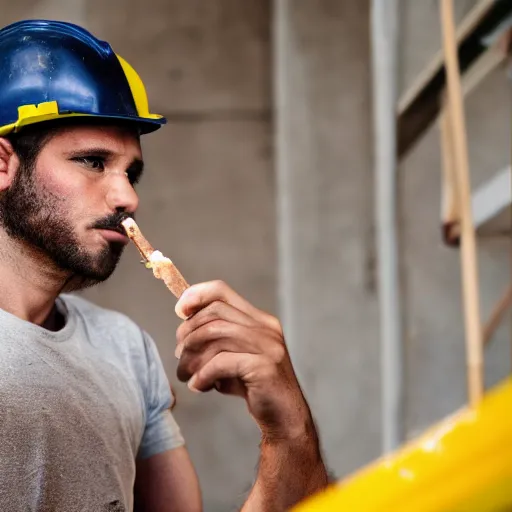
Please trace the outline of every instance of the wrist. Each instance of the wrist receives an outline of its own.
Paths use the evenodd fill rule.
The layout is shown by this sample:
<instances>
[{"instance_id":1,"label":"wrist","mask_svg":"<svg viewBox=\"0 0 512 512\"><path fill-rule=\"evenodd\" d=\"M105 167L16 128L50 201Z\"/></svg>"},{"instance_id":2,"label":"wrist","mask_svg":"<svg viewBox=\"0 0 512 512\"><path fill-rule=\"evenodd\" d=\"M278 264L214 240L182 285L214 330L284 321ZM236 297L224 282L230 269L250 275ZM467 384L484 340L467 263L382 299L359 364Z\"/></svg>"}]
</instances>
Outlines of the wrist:
<instances>
[{"instance_id":1,"label":"wrist","mask_svg":"<svg viewBox=\"0 0 512 512\"><path fill-rule=\"evenodd\" d=\"M314 470L318 467L324 467L319 441L315 431L311 432L307 431L302 435L297 435L294 437L278 438L274 437L268 438L262 437L260 449L260 460L270 460L284 462L288 464L300 463L302 467Z\"/></svg>"},{"instance_id":2,"label":"wrist","mask_svg":"<svg viewBox=\"0 0 512 512\"><path fill-rule=\"evenodd\" d=\"M271 444L290 444L308 442L314 441L318 443L318 437L316 427L308 409L307 411L297 414L292 417L288 416L285 421L281 421L277 424L260 426L262 443Z\"/></svg>"},{"instance_id":3,"label":"wrist","mask_svg":"<svg viewBox=\"0 0 512 512\"><path fill-rule=\"evenodd\" d=\"M302 435L280 437L262 438L258 475L249 497L242 512L276 512L288 509L304 499L329 486L328 474L322 458L316 431L307 429Z\"/></svg>"},{"instance_id":4,"label":"wrist","mask_svg":"<svg viewBox=\"0 0 512 512\"><path fill-rule=\"evenodd\" d=\"M261 452L260 457L261 461L278 461L282 464L290 466L296 465L297 469L301 468L302 474L310 473L311 484L315 487L319 484L327 483L327 473L322 456L320 444L317 432L313 420L301 424L297 424L280 433L263 434L261 441Z\"/></svg>"}]
</instances>

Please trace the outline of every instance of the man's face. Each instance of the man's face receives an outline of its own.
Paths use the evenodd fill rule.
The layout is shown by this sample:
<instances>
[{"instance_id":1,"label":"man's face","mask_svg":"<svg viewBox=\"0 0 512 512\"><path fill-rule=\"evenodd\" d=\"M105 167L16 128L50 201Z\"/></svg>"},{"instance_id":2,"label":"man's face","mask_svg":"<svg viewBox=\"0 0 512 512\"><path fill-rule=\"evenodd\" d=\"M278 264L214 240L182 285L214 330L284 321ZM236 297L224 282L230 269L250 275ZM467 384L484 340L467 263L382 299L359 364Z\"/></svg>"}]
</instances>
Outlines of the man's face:
<instances>
[{"instance_id":1,"label":"man's face","mask_svg":"<svg viewBox=\"0 0 512 512\"><path fill-rule=\"evenodd\" d=\"M138 205L138 198L133 187L140 177L143 167L139 138L132 132L115 126L84 126L80 127L67 127L57 132L41 150L33 169L19 168L12 184L0 197L0 221L8 235L33 247L52 259L58 267L90 285L107 279L114 270L128 239L119 227L120 220L126 213L133 215Z\"/></svg>"}]
</instances>

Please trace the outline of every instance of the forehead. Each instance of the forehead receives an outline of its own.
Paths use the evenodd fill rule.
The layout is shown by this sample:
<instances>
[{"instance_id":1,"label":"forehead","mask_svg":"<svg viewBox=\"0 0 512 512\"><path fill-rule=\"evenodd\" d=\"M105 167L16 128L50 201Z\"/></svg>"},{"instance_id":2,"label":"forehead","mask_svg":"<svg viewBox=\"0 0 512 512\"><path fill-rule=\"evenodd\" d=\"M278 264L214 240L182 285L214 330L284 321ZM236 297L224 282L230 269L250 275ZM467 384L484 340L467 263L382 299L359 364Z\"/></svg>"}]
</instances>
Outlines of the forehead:
<instances>
[{"instance_id":1,"label":"forehead","mask_svg":"<svg viewBox=\"0 0 512 512\"><path fill-rule=\"evenodd\" d=\"M91 148L102 149L110 152L115 155L141 159L142 153L139 137L135 132L129 129L119 126L100 125L96 126L82 126L76 125L63 128L55 133L46 145L45 149L53 151L66 151L71 149L74 151Z\"/></svg>"}]
</instances>

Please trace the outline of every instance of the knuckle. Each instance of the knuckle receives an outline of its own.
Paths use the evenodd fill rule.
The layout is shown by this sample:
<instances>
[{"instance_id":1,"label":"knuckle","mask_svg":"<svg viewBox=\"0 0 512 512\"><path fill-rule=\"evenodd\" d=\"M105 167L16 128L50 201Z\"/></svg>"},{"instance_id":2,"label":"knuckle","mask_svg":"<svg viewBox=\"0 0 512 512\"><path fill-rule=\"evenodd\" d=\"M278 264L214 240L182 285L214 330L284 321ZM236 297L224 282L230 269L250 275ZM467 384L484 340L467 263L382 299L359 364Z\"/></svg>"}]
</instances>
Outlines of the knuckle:
<instances>
[{"instance_id":1,"label":"knuckle","mask_svg":"<svg viewBox=\"0 0 512 512\"><path fill-rule=\"evenodd\" d=\"M202 321L205 323L216 319L221 317L222 302L216 300L210 304L203 310L203 314Z\"/></svg>"},{"instance_id":2,"label":"knuckle","mask_svg":"<svg viewBox=\"0 0 512 512\"><path fill-rule=\"evenodd\" d=\"M199 328L203 325L205 325L214 320L215 320L216 316L214 309L210 303L209 305L196 314L196 320L195 318L196 324L195 329Z\"/></svg>"},{"instance_id":3,"label":"knuckle","mask_svg":"<svg viewBox=\"0 0 512 512\"><path fill-rule=\"evenodd\" d=\"M268 351L268 355L271 359L274 362L278 364L282 363L285 359L287 354L285 346L281 343L274 343L273 345L269 347Z\"/></svg>"},{"instance_id":4,"label":"knuckle","mask_svg":"<svg viewBox=\"0 0 512 512\"><path fill-rule=\"evenodd\" d=\"M177 372L178 378L183 382L188 381L193 375L198 373L212 357L212 351L210 350L208 345L201 347L198 351L197 346L194 350L190 350L190 347L185 347L178 365Z\"/></svg>"},{"instance_id":5,"label":"knuckle","mask_svg":"<svg viewBox=\"0 0 512 512\"><path fill-rule=\"evenodd\" d=\"M228 322L220 319L215 319L204 325L203 329L205 338L209 339L213 339L221 337L224 337L229 334L229 326Z\"/></svg>"},{"instance_id":6,"label":"knuckle","mask_svg":"<svg viewBox=\"0 0 512 512\"><path fill-rule=\"evenodd\" d=\"M176 338L178 342L183 342L184 339L188 330L188 327L185 322L181 324L180 324L177 329L176 332Z\"/></svg>"},{"instance_id":7,"label":"knuckle","mask_svg":"<svg viewBox=\"0 0 512 512\"><path fill-rule=\"evenodd\" d=\"M269 315L268 319L268 323L271 329L272 329L282 335L283 331L281 322L280 321L277 317L270 315Z\"/></svg>"},{"instance_id":8,"label":"knuckle","mask_svg":"<svg viewBox=\"0 0 512 512\"><path fill-rule=\"evenodd\" d=\"M227 286L225 282L222 280L218 279L213 281L212 280L212 285L216 288L222 289L226 287Z\"/></svg>"},{"instance_id":9,"label":"knuckle","mask_svg":"<svg viewBox=\"0 0 512 512\"><path fill-rule=\"evenodd\" d=\"M277 375L278 374L277 367L273 360L269 359L265 359L265 360L260 366L258 370L259 377L266 382L273 382Z\"/></svg>"}]
</instances>

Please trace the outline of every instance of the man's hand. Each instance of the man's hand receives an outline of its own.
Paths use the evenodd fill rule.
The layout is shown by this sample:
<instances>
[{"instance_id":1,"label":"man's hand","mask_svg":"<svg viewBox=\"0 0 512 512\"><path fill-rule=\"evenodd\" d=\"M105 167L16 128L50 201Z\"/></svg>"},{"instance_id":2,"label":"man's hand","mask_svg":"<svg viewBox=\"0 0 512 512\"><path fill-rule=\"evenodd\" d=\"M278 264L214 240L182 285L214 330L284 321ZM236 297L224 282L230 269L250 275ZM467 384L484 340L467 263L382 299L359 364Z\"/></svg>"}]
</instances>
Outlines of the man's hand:
<instances>
[{"instance_id":1,"label":"man's hand","mask_svg":"<svg viewBox=\"0 0 512 512\"><path fill-rule=\"evenodd\" d=\"M195 285L186 290L176 305L176 312L184 321L177 331L178 378L195 391L206 391L216 388L219 392L243 397L251 414L262 431L262 450L257 481L243 510L273 511L283 510L327 484L327 477L320 455L317 436L311 414L298 382L286 347L280 322L274 317L256 308L237 294L223 282L216 281Z\"/></svg>"},{"instance_id":2,"label":"man's hand","mask_svg":"<svg viewBox=\"0 0 512 512\"><path fill-rule=\"evenodd\" d=\"M276 318L256 308L238 295L223 282L215 281L193 286L186 291L176 306L177 315L186 319L178 329L176 354L180 359L177 371L180 381L187 381L191 390L206 391L215 388L222 393L242 396L246 401L250 412L258 424L265 439L296 437L302 435L311 426L311 417L294 372L284 341L281 325Z\"/></svg>"}]
</instances>

